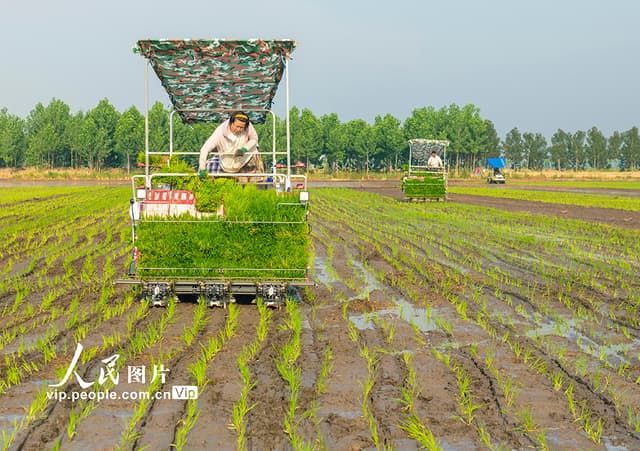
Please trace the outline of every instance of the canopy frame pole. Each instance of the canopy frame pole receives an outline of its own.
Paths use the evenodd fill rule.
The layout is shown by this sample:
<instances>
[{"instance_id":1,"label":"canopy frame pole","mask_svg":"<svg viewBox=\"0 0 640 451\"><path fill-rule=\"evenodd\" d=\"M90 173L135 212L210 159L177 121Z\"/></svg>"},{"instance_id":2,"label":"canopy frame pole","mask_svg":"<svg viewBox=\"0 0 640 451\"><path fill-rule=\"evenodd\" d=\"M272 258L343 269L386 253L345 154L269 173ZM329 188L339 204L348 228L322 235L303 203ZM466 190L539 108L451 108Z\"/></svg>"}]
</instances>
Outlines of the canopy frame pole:
<instances>
[{"instance_id":1,"label":"canopy frame pole","mask_svg":"<svg viewBox=\"0 0 640 451\"><path fill-rule=\"evenodd\" d=\"M173 118L175 111L173 108L169 114L169 166L172 157L173 151Z\"/></svg>"},{"instance_id":2,"label":"canopy frame pole","mask_svg":"<svg viewBox=\"0 0 640 451\"><path fill-rule=\"evenodd\" d=\"M276 175L276 166L277 162L276 157L276 115L272 112L274 111L270 110L272 121L272 173Z\"/></svg>"},{"instance_id":3,"label":"canopy frame pole","mask_svg":"<svg viewBox=\"0 0 640 451\"><path fill-rule=\"evenodd\" d=\"M289 191L291 187L290 185L291 169L291 152L290 119L290 111L289 103L290 105L289 90L289 78L288 59L284 56L285 74L285 105L286 111L285 115L286 119L286 139L287 161L287 185L285 188L286 191Z\"/></svg>"},{"instance_id":4,"label":"canopy frame pole","mask_svg":"<svg viewBox=\"0 0 640 451\"><path fill-rule=\"evenodd\" d=\"M149 64L147 59L145 57L144 62L144 82L145 96L144 100L145 110L145 186L150 189L151 187L150 183L149 170L150 161L149 160L149 92Z\"/></svg>"}]
</instances>

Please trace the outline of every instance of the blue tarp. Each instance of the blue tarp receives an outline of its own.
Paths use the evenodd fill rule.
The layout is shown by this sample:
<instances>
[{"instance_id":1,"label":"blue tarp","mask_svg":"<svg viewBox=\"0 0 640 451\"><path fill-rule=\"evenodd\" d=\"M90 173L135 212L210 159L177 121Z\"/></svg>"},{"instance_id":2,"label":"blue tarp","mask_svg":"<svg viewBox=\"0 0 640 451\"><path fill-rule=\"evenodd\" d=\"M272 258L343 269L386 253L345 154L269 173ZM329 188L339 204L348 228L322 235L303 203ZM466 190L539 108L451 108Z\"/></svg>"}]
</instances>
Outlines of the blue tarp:
<instances>
[{"instance_id":1,"label":"blue tarp","mask_svg":"<svg viewBox=\"0 0 640 451\"><path fill-rule=\"evenodd\" d=\"M503 168L506 166L506 162L505 158L488 158L487 160L490 167L493 168Z\"/></svg>"}]
</instances>

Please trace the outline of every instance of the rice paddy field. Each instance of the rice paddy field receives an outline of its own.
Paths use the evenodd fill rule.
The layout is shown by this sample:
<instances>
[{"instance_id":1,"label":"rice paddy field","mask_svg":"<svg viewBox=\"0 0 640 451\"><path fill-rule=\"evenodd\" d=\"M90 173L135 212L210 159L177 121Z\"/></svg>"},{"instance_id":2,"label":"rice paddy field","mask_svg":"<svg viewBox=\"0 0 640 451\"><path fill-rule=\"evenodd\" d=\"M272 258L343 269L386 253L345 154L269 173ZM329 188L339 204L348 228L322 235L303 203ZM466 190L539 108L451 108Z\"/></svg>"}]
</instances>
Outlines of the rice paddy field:
<instances>
[{"instance_id":1,"label":"rice paddy field","mask_svg":"<svg viewBox=\"0 0 640 451\"><path fill-rule=\"evenodd\" d=\"M294 295L280 310L247 304L231 304L228 309L208 309L203 302L172 302L165 308L152 308L126 287L112 284L125 274L130 253L129 187L116 185L48 186L37 184L3 188L0 200L0 426L3 449L37 450L220 449L436 450L507 449L569 449L640 450L640 195L637 187L608 182L598 186L548 182L527 186L450 185L448 202L406 202L397 182L359 182L311 184L309 269L316 284Z\"/></svg>"}]
</instances>

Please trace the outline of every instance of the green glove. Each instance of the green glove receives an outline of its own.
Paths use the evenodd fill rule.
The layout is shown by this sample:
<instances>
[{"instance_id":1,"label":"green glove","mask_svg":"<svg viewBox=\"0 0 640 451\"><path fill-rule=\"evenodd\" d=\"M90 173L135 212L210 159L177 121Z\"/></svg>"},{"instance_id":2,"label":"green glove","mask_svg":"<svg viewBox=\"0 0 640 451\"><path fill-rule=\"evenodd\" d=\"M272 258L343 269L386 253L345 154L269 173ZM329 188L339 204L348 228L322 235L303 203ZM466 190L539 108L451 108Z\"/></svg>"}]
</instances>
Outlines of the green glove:
<instances>
[{"instance_id":1,"label":"green glove","mask_svg":"<svg viewBox=\"0 0 640 451\"><path fill-rule=\"evenodd\" d=\"M243 154L247 152L247 148L246 147L242 147L240 150Z\"/></svg>"},{"instance_id":2,"label":"green glove","mask_svg":"<svg viewBox=\"0 0 640 451\"><path fill-rule=\"evenodd\" d=\"M208 175L206 170L200 170L198 174L199 178L202 179L206 178L207 176Z\"/></svg>"}]
</instances>

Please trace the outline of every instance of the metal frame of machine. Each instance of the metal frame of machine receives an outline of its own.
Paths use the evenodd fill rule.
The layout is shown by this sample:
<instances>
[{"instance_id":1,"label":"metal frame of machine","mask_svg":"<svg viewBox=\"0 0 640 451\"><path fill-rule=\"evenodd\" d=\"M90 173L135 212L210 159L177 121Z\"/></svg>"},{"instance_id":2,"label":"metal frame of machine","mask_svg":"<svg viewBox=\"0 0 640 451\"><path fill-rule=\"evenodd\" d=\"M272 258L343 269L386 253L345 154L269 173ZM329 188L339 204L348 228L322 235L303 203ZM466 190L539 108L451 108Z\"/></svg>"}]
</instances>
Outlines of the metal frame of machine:
<instances>
[{"instance_id":1,"label":"metal frame of machine","mask_svg":"<svg viewBox=\"0 0 640 451\"><path fill-rule=\"evenodd\" d=\"M432 139L411 139L409 142L409 161L407 173L403 177L401 183L401 188L408 200L447 200L447 181L446 158L446 151L449 141ZM432 150L435 150L437 154L441 159L444 165L440 168L431 168L427 166L427 162Z\"/></svg>"},{"instance_id":2,"label":"metal frame of machine","mask_svg":"<svg viewBox=\"0 0 640 451\"><path fill-rule=\"evenodd\" d=\"M298 203L308 209L307 179L305 175L292 174L290 150L289 91L288 59L295 46L295 40L188 40L140 40L133 51L146 57L145 66L145 152L144 175L134 175L131 180L132 194L130 209L133 248L128 277L115 283L137 286L152 305L165 306L171 296L189 295L204 299L209 306L223 306L241 296L260 298L268 305L282 305L290 287L314 285L309 280L307 268L299 268L299 277L260 277L260 269L255 269L256 277L233 277L233 268L198 268L209 271L205 277L178 277L171 274L175 268L167 268L167 276L139 277L139 256L136 244L138 223L148 220L172 222L175 214L188 213L195 217L199 216L194 204L192 193L160 186L155 182L161 177L198 177L196 173L155 173L149 158L154 155L170 158L183 155L199 155L199 152L176 152L173 148L173 117L177 112L185 122L213 122L220 119L222 114L235 110L245 111L257 122L264 121L267 114L272 114L271 105L281 77L285 78L285 98L286 150L276 150L275 119L273 123L273 146L271 152L260 152L260 155L272 155L272 171L260 173L216 173L215 177L236 179L242 177L250 183L259 183L264 188L284 192L299 190ZM148 69L151 64L174 104L170 114L169 147L167 151L149 150L149 82ZM287 159L284 171L276 171L277 158ZM210 222L220 222L220 217L212 217ZM228 65L221 71L220 64Z\"/></svg>"}]
</instances>

